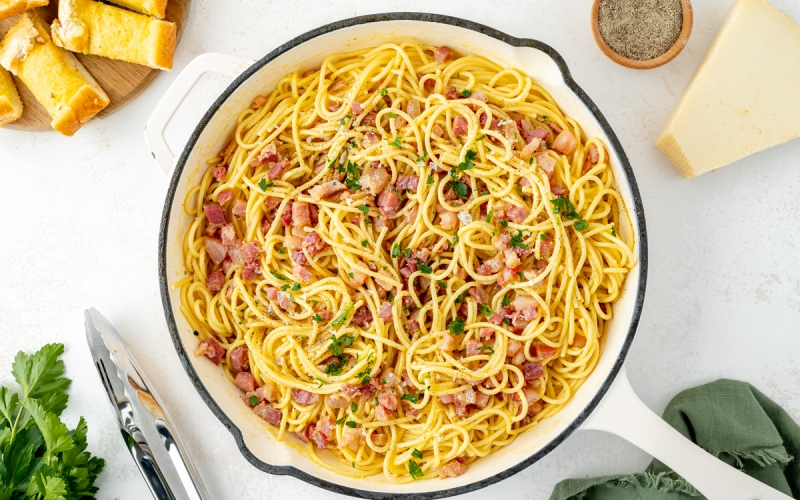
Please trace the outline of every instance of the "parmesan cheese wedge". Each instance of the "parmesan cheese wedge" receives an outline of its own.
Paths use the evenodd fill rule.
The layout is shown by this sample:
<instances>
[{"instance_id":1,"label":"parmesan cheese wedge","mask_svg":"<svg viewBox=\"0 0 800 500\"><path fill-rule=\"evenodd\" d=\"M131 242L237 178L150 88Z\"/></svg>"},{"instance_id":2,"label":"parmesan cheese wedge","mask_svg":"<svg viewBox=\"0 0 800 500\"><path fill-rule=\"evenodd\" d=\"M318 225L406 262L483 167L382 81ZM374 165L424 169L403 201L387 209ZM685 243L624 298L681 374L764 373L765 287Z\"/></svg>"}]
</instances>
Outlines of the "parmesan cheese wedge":
<instances>
[{"instance_id":1,"label":"parmesan cheese wedge","mask_svg":"<svg viewBox=\"0 0 800 500\"><path fill-rule=\"evenodd\" d=\"M800 27L792 18L764 0L738 0L733 6L711 46L660 134L656 144L686 178L692 178L709 171L729 164L744 157L800 136Z\"/></svg>"}]
</instances>

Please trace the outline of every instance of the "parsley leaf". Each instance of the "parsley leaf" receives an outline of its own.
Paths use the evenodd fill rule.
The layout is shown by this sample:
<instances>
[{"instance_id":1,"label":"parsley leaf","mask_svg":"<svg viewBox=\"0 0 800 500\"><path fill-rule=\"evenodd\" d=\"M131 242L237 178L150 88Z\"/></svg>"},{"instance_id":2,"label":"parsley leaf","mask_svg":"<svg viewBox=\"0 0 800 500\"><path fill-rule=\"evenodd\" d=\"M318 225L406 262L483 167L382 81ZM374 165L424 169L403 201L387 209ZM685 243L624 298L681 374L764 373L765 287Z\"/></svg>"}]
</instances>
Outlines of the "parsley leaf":
<instances>
[{"instance_id":1,"label":"parsley leaf","mask_svg":"<svg viewBox=\"0 0 800 500\"><path fill-rule=\"evenodd\" d=\"M340 425L345 421L346 417L345 415L345 417L341 417L341 418L336 420L335 423L336 425Z\"/></svg>"},{"instance_id":2,"label":"parsley leaf","mask_svg":"<svg viewBox=\"0 0 800 500\"><path fill-rule=\"evenodd\" d=\"M283 291L288 291L290 287L290 285L289 284L285 284L281 286L280 290Z\"/></svg>"},{"instance_id":3,"label":"parsley leaf","mask_svg":"<svg viewBox=\"0 0 800 500\"><path fill-rule=\"evenodd\" d=\"M392 258L396 258L400 256L402 252L398 244L395 243L392 248L391 252L391 256Z\"/></svg>"},{"instance_id":4,"label":"parsley leaf","mask_svg":"<svg viewBox=\"0 0 800 500\"><path fill-rule=\"evenodd\" d=\"M351 402L350 408L351 412L352 413L356 413L358 409L358 404L355 402Z\"/></svg>"},{"instance_id":5,"label":"parsley leaf","mask_svg":"<svg viewBox=\"0 0 800 500\"><path fill-rule=\"evenodd\" d=\"M483 134L481 135L477 138L476 138L475 142L478 142L483 140L486 136L487 135Z\"/></svg>"},{"instance_id":6,"label":"parsley leaf","mask_svg":"<svg viewBox=\"0 0 800 500\"><path fill-rule=\"evenodd\" d=\"M271 274L276 278L283 281L289 281L287 277L275 271L271 270L270 269L270 274Z\"/></svg>"},{"instance_id":7,"label":"parsley leaf","mask_svg":"<svg viewBox=\"0 0 800 500\"><path fill-rule=\"evenodd\" d=\"M542 240L546 240L547 238L547 234L545 233L540 233L540 239Z\"/></svg>"},{"instance_id":8,"label":"parsley leaf","mask_svg":"<svg viewBox=\"0 0 800 500\"><path fill-rule=\"evenodd\" d=\"M269 188L273 186L273 182L271 179L267 184L266 179L267 178L263 178L258 182L258 186L262 189L260 190L265 191Z\"/></svg>"},{"instance_id":9,"label":"parsley leaf","mask_svg":"<svg viewBox=\"0 0 800 500\"><path fill-rule=\"evenodd\" d=\"M464 320L461 318L457 318L447 325L449 332L453 335L460 335L464 330Z\"/></svg>"},{"instance_id":10,"label":"parsley leaf","mask_svg":"<svg viewBox=\"0 0 800 500\"><path fill-rule=\"evenodd\" d=\"M294 283L294 284L291 289L291 290L296 292L301 290L301 285L298 283Z\"/></svg>"},{"instance_id":11,"label":"parsley leaf","mask_svg":"<svg viewBox=\"0 0 800 500\"><path fill-rule=\"evenodd\" d=\"M341 314L334 319L331 325L333 328L337 328L343 325L349 315L353 309L353 305L349 303L344 309ZM351 341L350 340L350 345L352 345L352 337L350 337Z\"/></svg>"},{"instance_id":12,"label":"parsley leaf","mask_svg":"<svg viewBox=\"0 0 800 500\"><path fill-rule=\"evenodd\" d=\"M423 155L417 158L416 161L416 162L420 163L424 163L428 156L428 153L426 149L424 152L423 150Z\"/></svg>"},{"instance_id":13,"label":"parsley leaf","mask_svg":"<svg viewBox=\"0 0 800 500\"><path fill-rule=\"evenodd\" d=\"M479 308L478 308L480 313L487 317L489 317L493 314L490 308L485 304L480 304Z\"/></svg>"},{"instance_id":14,"label":"parsley leaf","mask_svg":"<svg viewBox=\"0 0 800 500\"><path fill-rule=\"evenodd\" d=\"M255 406L258 405L259 401L259 399L257 396L253 395L248 398L248 401L251 406Z\"/></svg>"},{"instance_id":15,"label":"parsley leaf","mask_svg":"<svg viewBox=\"0 0 800 500\"><path fill-rule=\"evenodd\" d=\"M357 423L354 421L347 421L346 420L345 425L350 428L355 428L357 427Z\"/></svg>"},{"instance_id":16,"label":"parsley leaf","mask_svg":"<svg viewBox=\"0 0 800 500\"><path fill-rule=\"evenodd\" d=\"M416 479L424 477L424 473L417 463L413 460L409 460L408 465L409 470L409 474L412 478L416 480Z\"/></svg>"},{"instance_id":17,"label":"parsley leaf","mask_svg":"<svg viewBox=\"0 0 800 500\"><path fill-rule=\"evenodd\" d=\"M388 90L385 88L384 88L380 90L380 96L386 96L388 94Z\"/></svg>"},{"instance_id":18,"label":"parsley leaf","mask_svg":"<svg viewBox=\"0 0 800 500\"><path fill-rule=\"evenodd\" d=\"M429 176L426 181L427 186L428 185L432 185L435 182L432 176Z\"/></svg>"},{"instance_id":19,"label":"parsley leaf","mask_svg":"<svg viewBox=\"0 0 800 500\"><path fill-rule=\"evenodd\" d=\"M388 117L391 118L395 118L398 116L395 113L390 111L388 114Z\"/></svg>"},{"instance_id":20,"label":"parsley leaf","mask_svg":"<svg viewBox=\"0 0 800 500\"><path fill-rule=\"evenodd\" d=\"M490 210L487 215L486 220L487 223L490 223L492 219L493 215L493 212Z\"/></svg>"},{"instance_id":21,"label":"parsley leaf","mask_svg":"<svg viewBox=\"0 0 800 500\"><path fill-rule=\"evenodd\" d=\"M401 397L401 400L409 401L413 403L418 403L420 397L407 393Z\"/></svg>"},{"instance_id":22,"label":"parsley leaf","mask_svg":"<svg viewBox=\"0 0 800 500\"><path fill-rule=\"evenodd\" d=\"M414 448L411 454L412 456L416 458L421 459L423 458L423 453L416 448Z\"/></svg>"},{"instance_id":23,"label":"parsley leaf","mask_svg":"<svg viewBox=\"0 0 800 500\"><path fill-rule=\"evenodd\" d=\"M612 228L611 233L613 237L616 237L617 235L615 231L614 223L612 223Z\"/></svg>"},{"instance_id":24,"label":"parsley leaf","mask_svg":"<svg viewBox=\"0 0 800 500\"><path fill-rule=\"evenodd\" d=\"M362 247L366 248L369 244L369 241L367 240L363 240L360 242Z\"/></svg>"},{"instance_id":25,"label":"parsley leaf","mask_svg":"<svg viewBox=\"0 0 800 500\"><path fill-rule=\"evenodd\" d=\"M506 307L510 305L510 297L506 296L504 296L501 302L502 307Z\"/></svg>"},{"instance_id":26,"label":"parsley leaf","mask_svg":"<svg viewBox=\"0 0 800 500\"><path fill-rule=\"evenodd\" d=\"M405 143L405 141L401 141L401 138L398 136L392 141L388 143L393 147L397 149L401 149L402 147L402 143Z\"/></svg>"},{"instance_id":27,"label":"parsley leaf","mask_svg":"<svg viewBox=\"0 0 800 500\"><path fill-rule=\"evenodd\" d=\"M426 263L424 262L420 262L418 263L417 264L417 269L423 274L431 274L433 268Z\"/></svg>"},{"instance_id":28,"label":"parsley leaf","mask_svg":"<svg viewBox=\"0 0 800 500\"><path fill-rule=\"evenodd\" d=\"M511 247L516 248L525 249L529 249L529 246L522 243L523 235L522 231L517 231L517 233L511 237L509 244Z\"/></svg>"},{"instance_id":29,"label":"parsley leaf","mask_svg":"<svg viewBox=\"0 0 800 500\"><path fill-rule=\"evenodd\" d=\"M588 222L582 219L577 221L576 221L574 225L573 226L574 229L578 231L582 231L588 228Z\"/></svg>"},{"instance_id":30,"label":"parsley leaf","mask_svg":"<svg viewBox=\"0 0 800 500\"><path fill-rule=\"evenodd\" d=\"M369 208L365 205L360 205L360 206L356 208L364 215L368 215L369 211Z\"/></svg>"},{"instance_id":31,"label":"parsley leaf","mask_svg":"<svg viewBox=\"0 0 800 500\"><path fill-rule=\"evenodd\" d=\"M468 198L468 188L466 184L459 181L451 181L450 184L452 190L459 198L466 199Z\"/></svg>"},{"instance_id":32,"label":"parsley leaf","mask_svg":"<svg viewBox=\"0 0 800 500\"><path fill-rule=\"evenodd\" d=\"M478 348L479 351L488 351L490 355L494 354L495 351L494 350L491 346L485 345Z\"/></svg>"},{"instance_id":33,"label":"parsley leaf","mask_svg":"<svg viewBox=\"0 0 800 500\"><path fill-rule=\"evenodd\" d=\"M582 231L588 228L588 222L583 219L575 210L574 206L568 198L562 196L558 198L550 201L553 205L553 210L554 214L561 215L561 217L567 220L574 220L576 221L572 228L578 231Z\"/></svg>"},{"instance_id":34,"label":"parsley leaf","mask_svg":"<svg viewBox=\"0 0 800 500\"><path fill-rule=\"evenodd\" d=\"M312 316L312 320L316 322L324 322L324 319L318 314L316 314Z\"/></svg>"},{"instance_id":35,"label":"parsley leaf","mask_svg":"<svg viewBox=\"0 0 800 500\"><path fill-rule=\"evenodd\" d=\"M462 90L461 93L464 97L470 97L472 93L470 90L465 88L465 89Z\"/></svg>"},{"instance_id":36,"label":"parsley leaf","mask_svg":"<svg viewBox=\"0 0 800 500\"><path fill-rule=\"evenodd\" d=\"M343 181L347 188L351 190L356 191L361 189L360 181L361 173L358 169L356 164L348 161L346 165L346 175Z\"/></svg>"},{"instance_id":37,"label":"parsley leaf","mask_svg":"<svg viewBox=\"0 0 800 500\"><path fill-rule=\"evenodd\" d=\"M453 248L456 246L459 240L458 235L454 235L452 239L450 247Z\"/></svg>"}]
</instances>

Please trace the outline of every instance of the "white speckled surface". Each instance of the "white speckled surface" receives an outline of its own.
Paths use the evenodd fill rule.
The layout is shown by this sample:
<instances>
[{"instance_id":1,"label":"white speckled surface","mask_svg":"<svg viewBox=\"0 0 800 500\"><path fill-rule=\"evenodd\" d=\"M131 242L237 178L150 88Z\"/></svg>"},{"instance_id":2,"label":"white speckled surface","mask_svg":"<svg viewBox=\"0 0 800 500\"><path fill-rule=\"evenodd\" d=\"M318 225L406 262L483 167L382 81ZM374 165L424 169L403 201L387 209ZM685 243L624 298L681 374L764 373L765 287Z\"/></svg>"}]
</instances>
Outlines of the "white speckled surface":
<instances>
[{"instance_id":1,"label":"white speckled surface","mask_svg":"<svg viewBox=\"0 0 800 500\"><path fill-rule=\"evenodd\" d=\"M800 206L800 142L795 140L690 181L683 179L654 146L655 137L717 31L733 0L694 1L695 26L685 51L665 67L640 73L617 66L602 55L590 36L588 0L517 2L494 0L490 2L437 2L433 11L474 20L516 36L541 39L564 55L576 80L606 115L631 159L644 201L650 244L649 283L643 318L626 367L636 391L658 413L677 391L722 377L746 379L773 398L800 421L800 350L795 340L800 329L800 234L797 217ZM342 498L288 477L267 476L249 465L238 452L232 438L201 401L182 370L168 336L159 298L156 253L159 221L167 182L143 145L143 127L152 109L174 77L165 73L135 102L109 118L91 123L70 140L55 133L28 134L0 129L0 171L4 180L0 198L6 214L2 249L6 265L0 292L0 382L8 384L11 360L18 349L33 350L46 342L65 342L68 374L74 381L66 419L73 426L79 414L88 417L90 448L108 461L100 482L100 499L147 499L149 495L118 434L85 345L82 310L90 305L100 308L127 339L177 419L213 498ZM306 2L194 0L188 25L175 59L177 72L199 53L212 51L256 58L307 30L346 17L386 11L431 11L431 1L378 1ZM507 481L461 498L545 499L560 479L642 470L650 457L614 436L587 432L576 434L544 459ZM179 147L210 101L227 84L222 77L209 77L193 92L198 104L181 111L167 137ZM791 0L774 0L776 5L800 20L800 5Z\"/></svg>"}]
</instances>

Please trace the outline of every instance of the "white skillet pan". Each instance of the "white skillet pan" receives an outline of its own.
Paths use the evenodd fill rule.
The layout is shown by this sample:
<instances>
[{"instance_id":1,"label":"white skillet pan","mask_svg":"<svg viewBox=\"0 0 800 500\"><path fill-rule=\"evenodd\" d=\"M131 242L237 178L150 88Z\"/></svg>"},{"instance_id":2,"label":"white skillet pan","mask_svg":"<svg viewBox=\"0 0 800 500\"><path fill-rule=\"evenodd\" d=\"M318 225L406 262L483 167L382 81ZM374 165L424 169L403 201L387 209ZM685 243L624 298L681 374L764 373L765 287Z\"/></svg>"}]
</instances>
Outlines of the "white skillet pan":
<instances>
[{"instance_id":1,"label":"white skillet pan","mask_svg":"<svg viewBox=\"0 0 800 500\"><path fill-rule=\"evenodd\" d=\"M154 112L146 129L146 140L155 159L171 179L161 222L159 257L161 294L168 326L180 360L202 399L233 435L242 454L258 469L271 474L288 474L325 489L364 498L441 498L483 488L511 476L542 458L577 430L600 430L617 434L666 463L710 499L789 499L720 461L688 441L651 411L634 394L622 364L633 339L643 305L647 271L647 237L642 204L631 166L618 140L602 114L571 77L564 59L548 45L534 40L515 38L479 24L455 18L429 14L397 13L354 18L321 27L286 43L256 62L219 54L200 55L181 72ZM170 290L170 285L184 276L181 240L192 219L183 212L182 202L187 188L196 184L206 168L206 160L219 152L231 139L237 114L259 93L269 92L283 75L294 70L316 68L328 55L405 39L450 47L458 53L482 55L505 66L520 68L550 92L567 115L577 120L588 136L599 136L609 148L611 163L634 226L620 229L622 236L635 239L638 265L629 273L621 300L614 306L614 316L603 339L603 353L593 373L559 414L542 422L538 428L521 435L512 444L470 465L465 475L445 480L416 481L405 485L391 484L380 475L360 480L342 476L315 465L294 443L275 440L264 423L241 402L239 391L223 377L220 368L191 354L199 343L179 310L178 290ZM201 75L210 71L229 75L234 79L206 113L177 159L163 137L167 125Z\"/></svg>"}]
</instances>

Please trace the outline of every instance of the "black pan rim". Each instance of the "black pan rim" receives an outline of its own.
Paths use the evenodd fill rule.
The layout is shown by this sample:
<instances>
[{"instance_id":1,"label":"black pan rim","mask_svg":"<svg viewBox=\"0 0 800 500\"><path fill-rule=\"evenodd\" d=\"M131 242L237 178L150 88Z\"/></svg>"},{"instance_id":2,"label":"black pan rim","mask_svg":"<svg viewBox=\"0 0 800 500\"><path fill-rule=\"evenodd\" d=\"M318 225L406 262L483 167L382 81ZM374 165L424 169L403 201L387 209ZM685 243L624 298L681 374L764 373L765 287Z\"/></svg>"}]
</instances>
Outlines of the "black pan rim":
<instances>
[{"instance_id":1,"label":"black pan rim","mask_svg":"<svg viewBox=\"0 0 800 500\"><path fill-rule=\"evenodd\" d=\"M633 170L619 140L604 116L585 92L573 79L566 63L559 53L547 44L537 40L515 37L481 24L454 17L436 14L413 12L394 12L353 17L325 25L307 32L278 47L252 65L234 80L209 108L191 135L178 160L169 185L161 221L159 239L159 282L163 308L172 341L182 364L197 392L212 412L232 434L241 453L257 469L275 475L288 475L328 491L359 498L374 499L417 499L440 498L463 494L490 486L523 470L547 455L576 431L597 406L619 373L632 343L640 320L644 302L648 267L648 246L643 204ZM357 25L388 21L415 21L445 24L471 30L494 38L514 47L530 47L544 52L557 64L568 87L578 97L594 116L609 139L610 145L618 155L632 196L634 214L639 230L639 268L640 276L632 318L623 346L608 376L585 409L557 436L544 447L519 463L491 477L462 486L423 493L386 493L346 487L315 477L293 466L278 466L269 464L254 456L246 446L241 432L209 394L199 377L181 340L173 312L167 273L167 242L170 215L175 194L188 158L205 128L221 105L251 76L280 55L318 36Z\"/></svg>"}]
</instances>

